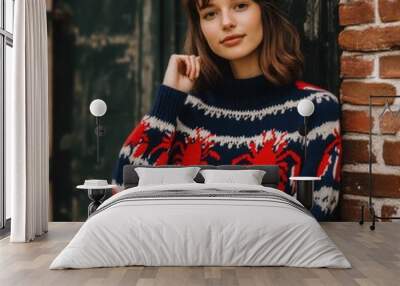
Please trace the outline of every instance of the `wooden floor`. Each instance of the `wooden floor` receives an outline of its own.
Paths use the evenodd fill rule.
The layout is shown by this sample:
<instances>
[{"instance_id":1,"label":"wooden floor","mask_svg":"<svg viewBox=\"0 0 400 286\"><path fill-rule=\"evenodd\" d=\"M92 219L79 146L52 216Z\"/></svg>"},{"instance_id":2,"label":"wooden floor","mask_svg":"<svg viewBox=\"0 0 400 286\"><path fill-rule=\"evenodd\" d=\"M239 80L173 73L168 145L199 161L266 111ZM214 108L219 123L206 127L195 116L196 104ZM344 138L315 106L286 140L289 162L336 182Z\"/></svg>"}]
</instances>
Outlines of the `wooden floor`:
<instances>
[{"instance_id":1,"label":"wooden floor","mask_svg":"<svg viewBox=\"0 0 400 286\"><path fill-rule=\"evenodd\" d=\"M323 227L343 252L352 264L353 268L348 270L334 269L314 269L279 267L132 267L106 268L79 270L48 270L50 263L79 229L82 223L50 223L48 234L30 243L9 243L8 237L0 241L0 286L35 285L66 285L70 286L81 285L138 285L142 286L159 285L175 286L182 285L253 285L257 286L266 285L383 285L400 285L400 223L378 223L376 231L370 231L367 225L361 226L357 223L340 223L322 223Z\"/></svg>"}]
</instances>

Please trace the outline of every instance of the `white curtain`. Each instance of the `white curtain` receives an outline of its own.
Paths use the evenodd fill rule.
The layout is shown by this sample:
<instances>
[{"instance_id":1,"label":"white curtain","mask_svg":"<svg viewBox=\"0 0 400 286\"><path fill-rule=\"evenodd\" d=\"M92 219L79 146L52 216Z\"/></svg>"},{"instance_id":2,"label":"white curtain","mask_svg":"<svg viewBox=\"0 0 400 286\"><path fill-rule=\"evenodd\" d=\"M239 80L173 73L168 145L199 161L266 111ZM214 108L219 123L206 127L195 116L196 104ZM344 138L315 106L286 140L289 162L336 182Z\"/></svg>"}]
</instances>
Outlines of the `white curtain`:
<instances>
[{"instance_id":1,"label":"white curtain","mask_svg":"<svg viewBox=\"0 0 400 286\"><path fill-rule=\"evenodd\" d=\"M13 53L14 58L13 83L13 91L10 97L6 98L6 162L8 170L6 176L6 187L11 189L11 231L10 242L28 242L48 231L48 225L49 158L48 105L48 65L46 7L46 0L15 0L14 44Z\"/></svg>"}]
</instances>

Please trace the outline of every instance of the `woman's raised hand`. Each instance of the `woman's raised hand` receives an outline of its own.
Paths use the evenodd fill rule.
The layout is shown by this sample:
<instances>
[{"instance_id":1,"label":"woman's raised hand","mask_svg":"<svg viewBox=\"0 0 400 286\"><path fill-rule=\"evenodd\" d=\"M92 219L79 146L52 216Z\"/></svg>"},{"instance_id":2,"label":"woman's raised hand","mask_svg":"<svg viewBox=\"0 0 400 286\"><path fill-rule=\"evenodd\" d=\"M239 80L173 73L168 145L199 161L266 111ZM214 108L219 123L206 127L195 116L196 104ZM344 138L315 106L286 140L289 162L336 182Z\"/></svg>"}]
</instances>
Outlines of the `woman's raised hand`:
<instances>
[{"instance_id":1,"label":"woman's raised hand","mask_svg":"<svg viewBox=\"0 0 400 286\"><path fill-rule=\"evenodd\" d=\"M199 77L200 73L200 57L193 55L179 55L173 54L170 58L166 72L164 77L163 84L181 91L187 93L191 91L197 78Z\"/></svg>"}]
</instances>

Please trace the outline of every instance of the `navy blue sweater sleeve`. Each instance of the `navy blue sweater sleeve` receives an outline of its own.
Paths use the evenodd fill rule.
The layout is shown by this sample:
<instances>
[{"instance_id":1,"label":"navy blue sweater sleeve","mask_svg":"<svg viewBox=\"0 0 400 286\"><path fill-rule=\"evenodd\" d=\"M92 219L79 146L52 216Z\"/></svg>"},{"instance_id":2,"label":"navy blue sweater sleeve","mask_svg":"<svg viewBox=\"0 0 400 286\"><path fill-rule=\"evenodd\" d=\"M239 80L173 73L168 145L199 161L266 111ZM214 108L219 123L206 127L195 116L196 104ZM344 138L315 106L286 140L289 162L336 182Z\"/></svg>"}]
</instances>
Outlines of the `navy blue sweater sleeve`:
<instances>
[{"instance_id":1,"label":"navy blue sweater sleeve","mask_svg":"<svg viewBox=\"0 0 400 286\"><path fill-rule=\"evenodd\" d=\"M168 161L168 155L175 135L176 123L176 119L184 105L187 95L188 94L165 85L160 85L158 89L156 98L151 109L140 121L133 129L124 142L120 150L118 158L112 174L112 183L118 186L118 191L122 190L123 177L122 177L124 165L128 164L141 165L165 165Z\"/></svg>"},{"instance_id":2,"label":"navy blue sweater sleeve","mask_svg":"<svg viewBox=\"0 0 400 286\"><path fill-rule=\"evenodd\" d=\"M187 93L181 91L162 84L158 90L157 96L154 103L149 115L158 118L158 119L171 124L176 125L176 119L181 109L184 105L187 95Z\"/></svg>"}]
</instances>

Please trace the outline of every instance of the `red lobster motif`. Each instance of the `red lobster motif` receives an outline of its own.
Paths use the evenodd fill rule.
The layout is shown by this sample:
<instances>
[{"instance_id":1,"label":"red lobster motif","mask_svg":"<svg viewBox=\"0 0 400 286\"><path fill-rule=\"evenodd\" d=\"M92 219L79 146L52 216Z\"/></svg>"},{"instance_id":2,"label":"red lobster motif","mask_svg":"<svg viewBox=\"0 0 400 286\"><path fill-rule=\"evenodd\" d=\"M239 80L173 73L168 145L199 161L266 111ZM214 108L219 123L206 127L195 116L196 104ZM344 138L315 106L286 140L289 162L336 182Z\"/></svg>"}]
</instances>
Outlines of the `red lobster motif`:
<instances>
[{"instance_id":1,"label":"red lobster motif","mask_svg":"<svg viewBox=\"0 0 400 286\"><path fill-rule=\"evenodd\" d=\"M266 139L267 132L264 130L262 134L263 138L262 145L258 150L254 141L251 141L249 144L251 154L247 153L237 157L232 160L232 164L235 165L244 160L248 162L253 165L266 165L264 164L278 165L280 168L280 182L277 189L284 191L286 184L288 180L288 171L289 167L286 159L290 158L294 161L294 165L291 171L292 171L291 176L297 176L300 174L301 166L301 158L298 154L293 151L289 150L285 151L288 144L284 139L288 132L283 133L280 138L277 138L275 130L271 130L272 136L271 140Z\"/></svg>"},{"instance_id":2,"label":"red lobster motif","mask_svg":"<svg viewBox=\"0 0 400 286\"><path fill-rule=\"evenodd\" d=\"M328 170L330 164L332 164L332 158L334 158L334 154L332 154L332 151L335 150L337 155L335 159L334 166L333 177L335 181L339 182L341 177L341 162L342 146L341 137L337 129L334 129L335 140L328 145L324 151L321 162L318 167L317 172L317 176L324 176Z\"/></svg>"},{"instance_id":3,"label":"red lobster motif","mask_svg":"<svg viewBox=\"0 0 400 286\"><path fill-rule=\"evenodd\" d=\"M303 81L296 81L295 84L298 89L302 90L307 89L311 89L321 91L323 91L323 89L315 85L313 85L309 83L307 83Z\"/></svg>"},{"instance_id":4,"label":"red lobster motif","mask_svg":"<svg viewBox=\"0 0 400 286\"><path fill-rule=\"evenodd\" d=\"M163 137L160 144L159 144L151 150L150 155L151 156L159 150L164 150L158 157L154 165L165 165L168 163L168 159L169 157L168 152L171 146L175 136L176 132L171 133L173 134L168 133L165 135Z\"/></svg>"},{"instance_id":5,"label":"red lobster motif","mask_svg":"<svg viewBox=\"0 0 400 286\"><path fill-rule=\"evenodd\" d=\"M184 165L208 165L207 157L211 157L217 160L220 160L220 155L215 151L211 149L214 145L214 142L209 141L210 137L214 136L213 134L209 134L209 135L203 138L200 135L200 128L196 128L195 132L196 132L195 138L191 138L185 139L186 143L185 145L181 142L177 142L174 147L178 147L180 152L180 153L174 156L174 162Z\"/></svg>"},{"instance_id":6,"label":"red lobster motif","mask_svg":"<svg viewBox=\"0 0 400 286\"><path fill-rule=\"evenodd\" d=\"M139 157L146 152L147 149L149 144L149 139L146 133L150 128L150 124L147 122L143 120L140 121L140 122L127 138L124 143L123 146L127 146L128 145L136 149L130 157L134 157L138 158Z\"/></svg>"}]
</instances>

